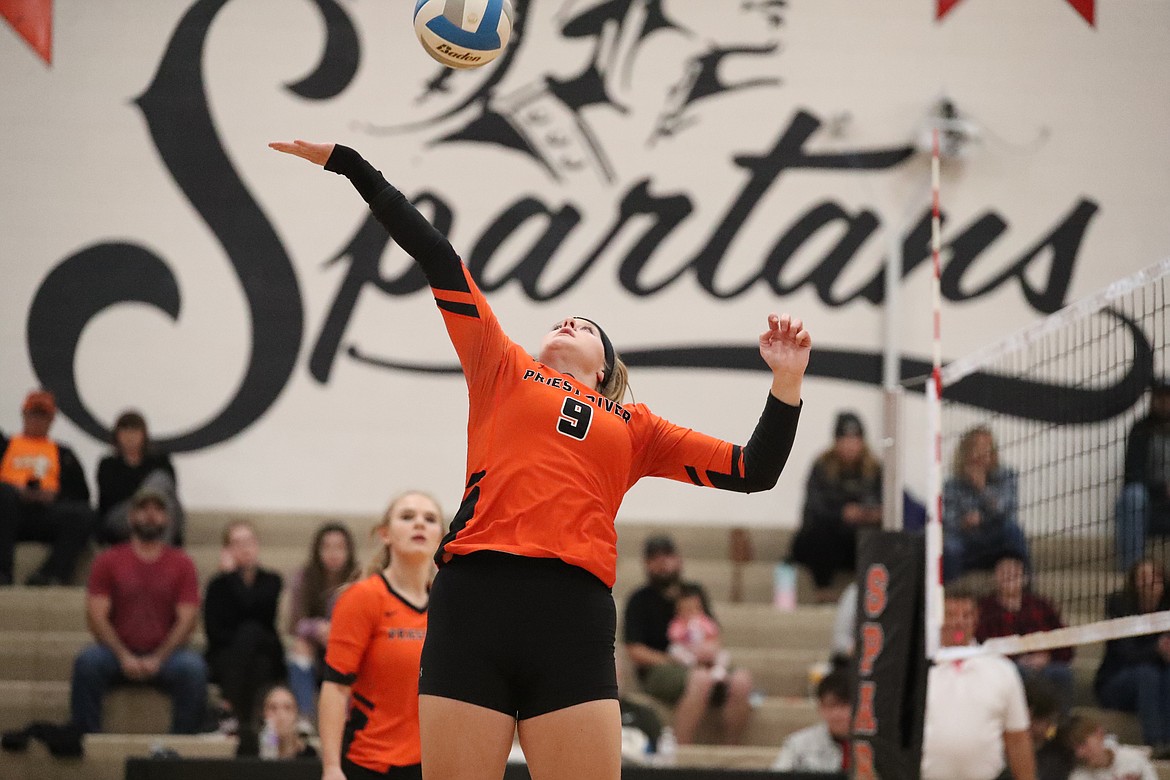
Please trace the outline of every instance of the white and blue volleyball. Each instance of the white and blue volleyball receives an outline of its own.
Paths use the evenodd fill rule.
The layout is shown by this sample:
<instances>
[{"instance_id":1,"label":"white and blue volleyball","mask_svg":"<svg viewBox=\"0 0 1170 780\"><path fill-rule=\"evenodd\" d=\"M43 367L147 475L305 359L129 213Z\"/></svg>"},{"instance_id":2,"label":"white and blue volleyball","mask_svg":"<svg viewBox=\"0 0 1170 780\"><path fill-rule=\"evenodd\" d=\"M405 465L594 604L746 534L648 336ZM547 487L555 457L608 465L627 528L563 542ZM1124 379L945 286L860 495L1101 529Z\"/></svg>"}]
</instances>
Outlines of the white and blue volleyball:
<instances>
[{"instance_id":1,"label":"white and blue volleyball","mask_svg":"<svg viewBox=\"0 0 1170 780\"><path fill-rule=\"evenodd\" d=\"M447 67L463 69L482 66L497 58L508 44L512 28L513 10L510 0L417 0L414 12L414 28L423 47L431 57Z\"/></svg>"}]
</instances>

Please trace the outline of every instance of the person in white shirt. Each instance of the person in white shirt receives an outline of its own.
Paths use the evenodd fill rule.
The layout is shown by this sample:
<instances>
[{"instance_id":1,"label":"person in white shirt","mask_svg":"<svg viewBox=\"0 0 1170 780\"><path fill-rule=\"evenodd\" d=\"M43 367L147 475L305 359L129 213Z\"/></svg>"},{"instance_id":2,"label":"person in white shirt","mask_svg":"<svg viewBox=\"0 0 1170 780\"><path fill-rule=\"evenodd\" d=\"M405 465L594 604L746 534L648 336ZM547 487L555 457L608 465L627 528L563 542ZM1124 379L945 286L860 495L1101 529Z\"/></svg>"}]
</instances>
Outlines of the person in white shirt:
<instances>
[{"instance_id":1,"label":"person in white shirt","mask_svg":"<svg viewBox=\"0 0 1170 780\"><path fill-rule=\"evenodd\" d=\"M963 660L935 663L928 675L922 766L922 780L994 780L1007 765L1014 780L1035 780L1035 765L1028 712L1022 681L1013 663L1002 656L984 654ZM952 587L946 592L941 646L962 646L972 644L977 620L977 604L974 594Z\"/></svg>"},{"instance_id":2,"label":"person in white shirt","mask_svg":"<svg viewBox=\"0 0 1170 780\"><path fill-rule=\"evenodd\" d=\"M825 676L817 686L818 706L821 722L793 733L785 740L772 766L773 770L835 773L847 770L848 743L850 736L853 691L848 674L843 671L835 671Z\"/></svg>"},{"instance_id":3,"label":"person in white shirt","mask_svg":"<svg viewBox=\"0 0 1170 780\"><path fill-rule=\"evenodd\" d=\"M1073 715L1061 728L1058 737L1075 757L1077 765L1068 780L1157 780L1158 776L1144 750L1136 747L1116 744L1107 738L1103 727L1093 718L1082 715Z\"/></svg>"}]
</instances>

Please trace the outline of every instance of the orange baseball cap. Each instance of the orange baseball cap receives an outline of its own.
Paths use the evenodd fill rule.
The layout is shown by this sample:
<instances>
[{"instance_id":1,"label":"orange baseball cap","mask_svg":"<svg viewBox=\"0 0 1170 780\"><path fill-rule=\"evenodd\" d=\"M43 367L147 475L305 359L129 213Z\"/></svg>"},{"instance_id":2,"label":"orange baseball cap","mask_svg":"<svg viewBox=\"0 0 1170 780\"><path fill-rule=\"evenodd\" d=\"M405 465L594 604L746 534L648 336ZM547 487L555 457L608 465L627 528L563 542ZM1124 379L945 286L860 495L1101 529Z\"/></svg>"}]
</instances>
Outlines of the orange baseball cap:
<instances>
[{"instance_id":1,"label":"orange baseball cap","mask_svg":"<svg viewBox=\"0 0 1170 780\"><path fill-rule=\"evenodd\" d=\"M56 407L54 396L49 392L43 389L31 391L26 397L21 408L23 412L40 411L50 416L55 415Z\"/></svg>"}]
</instances>

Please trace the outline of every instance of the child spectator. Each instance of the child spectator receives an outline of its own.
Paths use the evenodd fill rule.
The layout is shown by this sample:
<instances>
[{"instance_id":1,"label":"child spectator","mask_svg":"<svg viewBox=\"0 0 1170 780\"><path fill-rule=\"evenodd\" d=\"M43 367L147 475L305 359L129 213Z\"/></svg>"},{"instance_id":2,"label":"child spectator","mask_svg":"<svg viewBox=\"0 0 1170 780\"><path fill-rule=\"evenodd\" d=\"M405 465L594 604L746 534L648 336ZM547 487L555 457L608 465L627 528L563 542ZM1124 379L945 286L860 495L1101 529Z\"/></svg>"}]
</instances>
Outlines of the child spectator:
<instances>
[{"instance_id":1,"label":"child spectator","mask_svg":"<svg viewBox=\"0 0 1170 780\"><path fill-rule=\"evenodd\" d=\"M714 680L721 681L726 678L729 659L729 654L722 646L718 624L707 614L704 605L702 588L692 583L682 583L675 604L675 616L668 627L669 654L687 666L701 665L709 670Z\"/></svg>"},{"instance_id":2,"label":"child spectator","mask_svg":"<svg viewBox=\"0 0 1170 780\"><path fill-rule=\"evenodd\" d=\"M305 725L293 694L289 688L283 685L276 685L268 689L262 700L262 721L255 733L274 740L275 755L260 755L264 758L285 759L315 758L319 754L306 740ZM241 740L239 755L257 755L260 745L247 745ZM265 734L265 730L271 730L271 737Z\"/></svg>"},{"instance_id":3,"label":"child spectator","mask_svg":"<svg viewBox=\"0 0 1170 780\"><path fill-rule=\"evenodd\" d=\"M817 686L818 711L822 722L793 733L786 738L772 766L773 771L791 772L832 773L845 772L848 768L848 745L850 737L852 706L852 689L848 674L841 669L825 676Z\"/></svg>"},{"instance_id":4,"label":"child spectator","mask_svg":"<svg viewBox=\"0 0 1170 780\"><path fill-rule=\"evenodd\" d=\"M1157 780L1157 775L1144 751L1135 747L1116 744L1106 738L1104 728L1092 718L1080 715L1071 717L1061 730L1060 738L1066 747L1075 757L1076 765L1068 780Z\"/></svg>"}]
</instances>

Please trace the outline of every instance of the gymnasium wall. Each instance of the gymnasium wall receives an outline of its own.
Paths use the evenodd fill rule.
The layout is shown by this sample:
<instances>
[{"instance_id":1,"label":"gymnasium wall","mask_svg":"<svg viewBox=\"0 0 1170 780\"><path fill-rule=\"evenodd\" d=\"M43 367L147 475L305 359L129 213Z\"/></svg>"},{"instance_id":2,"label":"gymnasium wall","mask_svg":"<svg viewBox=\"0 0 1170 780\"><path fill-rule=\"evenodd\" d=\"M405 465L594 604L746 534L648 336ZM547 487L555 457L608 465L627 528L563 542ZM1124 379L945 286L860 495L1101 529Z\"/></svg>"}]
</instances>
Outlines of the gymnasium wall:
<instances>
[{"instance_id":1,"label":"gymnasium wall","mask_svg":"<svg viewBox=\"0 0 1170 780\"><path fill-rule=\"evenodd\" d=\"M343 142L359 149L448 232L513 339L535 350L545 329L566 314L596 317L631 360L634 397L675 422L744 442L762 406L769 379L753 345L769 311L793 311L808 322L815 349L797 447L776 492L746 497L649 480L630 492L622 516L644 520L795 523L811 458L827 444L838 409L858 409L878 444L883 313L881 264L892 245L905 253L894 328L913 374L930 357L929 164L920 139L941 98L949 98L977 138L943 163L944 354L957 357L1170 254L1170 0L962 0L940 21L935 0L609 0L530 0L518 3L518 30L507 56L481 71L443 72L422 52L412 34L409 0L44 0L24 3L19 25L0 21L0 429L15 430L24 393L41 382L57 392L62 408L53 434L75 446L92 476L109 424L124 407L138 407L177 457L185 500L195 508L372 512L404 486L422 486L456 507L464 472L465 389L432 299L405 256L387 243L346 181L265 148L269 140L300 138ZM921 405L910 398L904 436L909 483L921 489Z\"/></svg>"}]
</instances>

